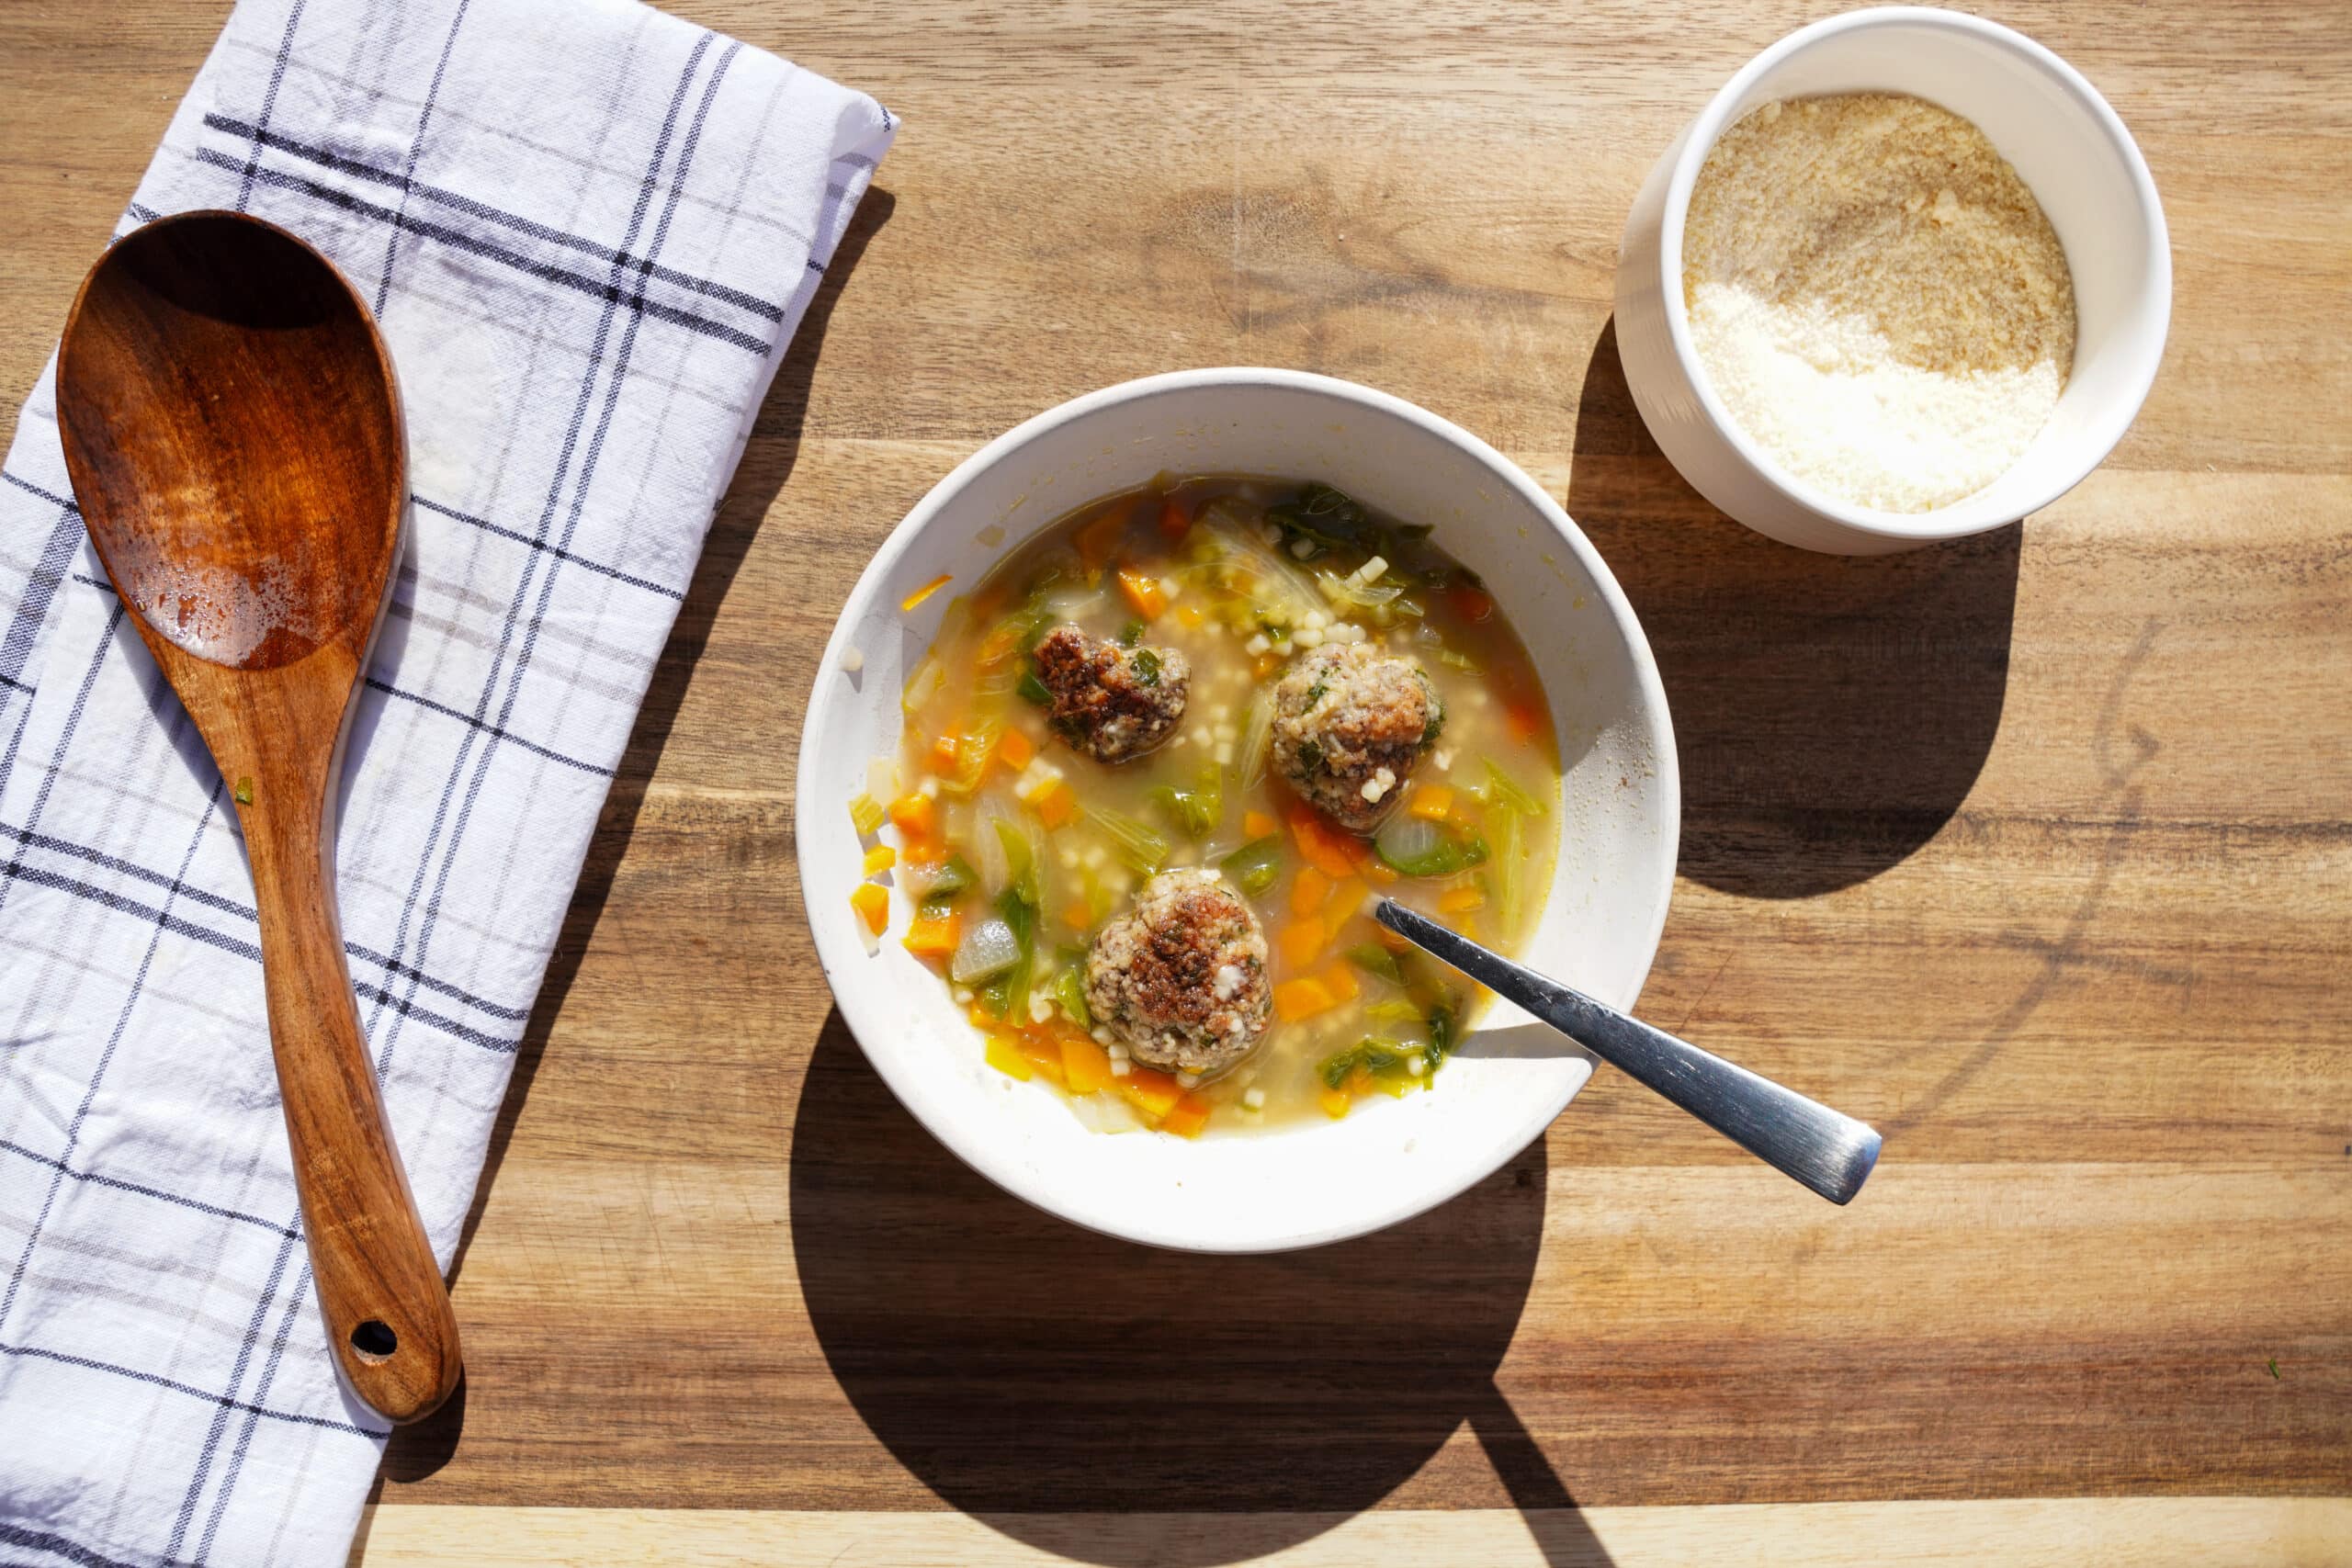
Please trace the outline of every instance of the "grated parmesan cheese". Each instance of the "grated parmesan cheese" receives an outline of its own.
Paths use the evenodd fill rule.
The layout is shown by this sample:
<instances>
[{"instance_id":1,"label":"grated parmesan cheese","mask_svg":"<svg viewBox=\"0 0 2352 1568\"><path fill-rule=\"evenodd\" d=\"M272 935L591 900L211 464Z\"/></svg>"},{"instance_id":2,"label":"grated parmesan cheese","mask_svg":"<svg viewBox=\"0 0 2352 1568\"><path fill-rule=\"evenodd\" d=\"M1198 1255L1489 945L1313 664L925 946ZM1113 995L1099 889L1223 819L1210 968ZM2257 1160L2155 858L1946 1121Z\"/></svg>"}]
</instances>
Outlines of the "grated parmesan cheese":
<instances>
[{"instance_id":1,"label":"grated parmesan cheese","mask_svg":"<svg viewBox=\"0 0 2352 1568\"><path fill-rule=\"evenodd\" d=\"M1960 500L1996 480L2030 446L2053 410L2071 368L2076 326L2070 273L2060 243L2029 188L1973 122L1920 99L1884 94L1856 94L1770 104L1731 127L1711 151L1692 191L1684 236L1684 286L1694 347L1710 382L1741 428L1795 476L1850 502L1897 513L1921 513Z\"/></svg>"}]
</instances>

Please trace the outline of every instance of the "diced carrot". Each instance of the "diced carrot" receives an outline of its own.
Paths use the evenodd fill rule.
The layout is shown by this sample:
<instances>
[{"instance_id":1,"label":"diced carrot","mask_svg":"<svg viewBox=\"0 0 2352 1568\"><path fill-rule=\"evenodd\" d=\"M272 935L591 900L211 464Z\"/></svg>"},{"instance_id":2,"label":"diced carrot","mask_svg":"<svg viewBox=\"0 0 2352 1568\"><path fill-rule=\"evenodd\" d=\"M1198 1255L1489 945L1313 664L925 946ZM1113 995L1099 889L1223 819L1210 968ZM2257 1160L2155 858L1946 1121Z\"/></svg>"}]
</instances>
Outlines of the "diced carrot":
<instances>
[{"instance_id":1,"label":"diced carrot","mask_svg":"<svg viewBox=\"0 0 2352 1568\"><path fill-rule=\"evenodd\" d=\"M1337 999L1320 978L1309 976L1284 981L1274 987L1273 1000L1276 1013L1283 1021L1292 1021L1327 1010L1337 1005Z\"/></svg>"},{"instance_id":2,"label":"diced carrot","mask_svg":"<svg viewBox=\"0 0 2352 1568\"><path fill-rule=\"evenodd\" d=\"M1116 574L1121 593L1137 615L1147 620L1157 619L1167 608L1167 596L1156 578L1136 568L1121 567Z\"/></svg>"},{"instance_id":3,"label":"diced carrot","mask_svg":"<svg viewBox=\"0 0 2352 1568\"><path fill-rule=\"evenodd\" d=\"M1283 661L1280 656L1270 651L1257 656L1252 666L1253 678L1261 681L1270 676L1282 667Z\"/></svg>"},{"instance_id":4,"label":"diced carrot","mask_svg":"<svg viewBox=\"0 0 2352 1568\"><path fill-rule=\"evenodd\" d=\"M1114 1083L1109 1055L1102 1046L1083 1034L1072 1033L1064 1036L1059 1043L1066 1086L1073 1094L1091 1094Z\"/></svg>"},{"instance_id":5,"label":"diced carrot","mask_svg":"<svg viewBox=\"0 0 2352 1568\"><path fill-rule=\"evenodd\" d=\"M928 840L935 834L937 821L936 804L931 796L918 792L899 797L889 805L888 813L891 821L910 839Z\"/></svg>"},{"instance_id":6,"label":"diced carrot","mask_svg":"<svg viewBox=\"0 0 2352 1568\"><path fill-rule=\"evenodd\" d=\"M1059 1042L1049 1034L1035 1029L1023 1032L1019 1040L1020 1047L1028 1059L1038 1066L1049 1067L1057 1078L1062 1075L1062 1054Z\"/></svg>"},{"instance_id":7,"label":"diced carrot","mask_svg":"<svg viewBox=\"0 0 2352 1568\"><path fill-rule=\"evenodd\" d=\"M1505 705L1505 717L1507 726L1513 738L1523 741L1533 738L1548 726L1548 716L1535 700L1511 700Z\"/></svg>"},{"instance_id":8,"label":"diced carrot","mask_svg":"<svg viewBox=\"0 0 2352 1568\"><path fill-rule=\"evenodd\" d=\"M1320 976L1321 985L1332 998L1332 1005L1353 999L1360 994L1360 985L1353 968L1345 963L1334 963Z\"/></svg>"},{"instance_id":9,"label":"diced carrot","mask_svg":"<svg viewBox=\"0 0 2352 1568\"><path fill-rule=\"evenodd\" d=\"M1098 576L1116 548L1120 536L1124 533L1139 497L1131 495L1114 502L1097 517L1078 529L1073 537L1082 566L1091 580Z\"/></svg>"},{"instance_id":10,"label":"diced carrot","mask_svg":"<svg viewBox=\"0 0 2352 1568\"><path fill-rule=\"evenodd\" d=\"M1415 787L1408 803L1408 813L1415 818L1443 821L1452 813L1454 793L1450 786L1440 784L1422 784Z\"/></svg>"},{"instance_id":11,"label":"diced carrot","mask_svg":"<svg viewBox=\"0 0 2352 1568\"><path fill-rule=\"evenodd\" d=\"M1014 772L1026 768L1036 753L1035 744L1021 730L1008 728L999 743L998 754L1007 766Z\"/></svg>"},{"instance_id":12,"label":"diced carrot","mask_svg":"<svg viewBox=\"0 0 2352 1568\"><path fill-rule=\"evenodd\" d=\"M1351 1104L1351 1096L1344 1089L1326 1089L1318 1091L1318 1103L1329 1117L1335 1120L1344 1118Z\"/></svg>"},{"instance_id":13,"label":"diced carrot","mask_svg":"<svg viewBox=\"0 0 2352 1568\"><path fill-rule=\"evenodd\" d=\"M1198 629L1204 625L1205 619L1201 610L1194 604L1187 603L1179 606L1175 613L1178 622L1188 629Z\"/></svg>"},{"instance_id":14,"label":"diced carrot","mask_svg":"<svg viewBox=\"0 0 2352 1568\"><path fill-rule=\"evenodd\" d=\"M1326 928L1320 919L1310 916L1283 927L1278 936L1278 950L1286 966L1294 970L1306 968L1321 953L1328 939Z\"/></svg>"},{"instance_id":15,"label":"diced carrot","mask_svg":"<svg viewBox=\"0 0 2352 1568\"><path fill-rule=\"evenodd\" d=\"M1292 817L1293 835L1301 853L1311 866L1331 878L1344 878L1352 873L1355 863L1347 841L1340 833L1325 825L1310 808L1303 808Z\"/></svg>"},{"instance_id":16,"label":"diced carrot","mask_svg":"<svg viewBox=\"0 0 2352 1568\"><path fill-rule=\"evenodd\" d=\"M863 868L865 874L871 876L888 871L895 865L897 858L896 851L888 844L878 844L865 852L863 863Z\"/></svg>"},{"instance_id":17,"label":"diced carrot","mask_svg":"<svg viewBox=\"0 0 2352 1568\"><path fill-rule=\"evenodd\" d=\"M1210 1103L1191 1093L1185 1093L1161 1121L1160 1130L1188 1138L1197 1137L1204 1126L1212 1108Z\"/></svg>"},{"instance_id":18,"label":"diced carrot","mask_svg":"<svg viewBox=\"0 0 2352 1568\"><path fill-rule=\"evenodd\" d=\"M1358 864L1358 872L1372 885L1381 886L1392 886L1401 880L1400 874L1389 867L1375 856L1368 857Z\"/></svg>"},{"instance_id":19,"label":"diced carrot","mask_svg":"<svg viewBox=\"0 0 2352 1568\"><path fill-rule=\"evenodd\" d=\"M1301 868L1294 883L1290 897L1290 907L1294 915L1303 917L1312 914L1320 909L1333 884L1331 878L1316 866L1311 864Z\"/></svg>"},{"instance_id":20,"label":"diced carrot","mask_svg":"<svg viewBox=\"0 0 2352 1568\"><path fill-rule=\"evenodd\" d=\"M1485 891L1474 884L1466 884L1445 890L1437 902L1442 912L1452 914L1468 913L1484 908L1487 902Z\"/></svg>"},{"instance_id":21,"label":"diced carrot","mask_svg":"<svg viewBox=\"0 0 2352 1568\"><path fill-rule=\"evenodd\" d=\"M1148 1067L1135 1066L1125 1075L1113 1079L1113 1085L1121 1096L1155 1121L1164 1118L1178 1103L1184 1092L1174 1077Z\"/></svg>"},{"instance_id":22,"label":"diced carrot","mask_svg":"<svg viewBox=\"0 0 2352 1568\"><path fill-rule=\"evenodd\" d=\"M1182 540L1189 531L1193 521L1190 512L1176 497L1170 495L1163 500L1159 520L1159 531L1162 536L1171 542Z\"/></svg>"},{"instance_id":23,"label":"diced carrot","mask_svg":"<svg viewBox=\"0 0 2352 1568\"><path fill-rule=\"evenodd\" d=\"M1093 923L1092 910L1086 900L1081 897L1072 901L1061 913L1061 920L1074 930L1082 931L1091 928Z\"/></svg>"},{"instance_id":24,"label":"diced carrot","mask_svg":"<svg viewBox=\"0 0 2352 1568\"><path fill-rule=\"evenodd\" d=\"M849 901L871 934L878 936L887 929L888 909L888 895L887 889L874 883L863 883L853 891Z\"/></svg>"},{"instance_id":25,"label":"diced carrot","mask_svg":"<svg viewBox=\"0 0 2352 1568\"><path fill-rule=\"evenodd\" d=\"M1001 1026L1001 1020L988 1013L982 1005L976 1001L967 1010L967 1021L985 1036L998 1032Z\"/></svg>"},{"instance_id":26,"label":"diced carrot","mask_svg":"<svg viewBox=\"0 0 2352 1568\"><path fill-rule=\"evenodd\" d=\"M941 574L900 601L902 613L910 613L922 603L952 581L952 574Z\"/></svg>"},{"instance_id":27,"label":"diced carrot","mask_svg":"<svg viewBox=\"0 0 2352 1568\"><path fill-rule=\"evenodd\" d=\"M952 775L959 772L961 764L960 738L952 732L940 736L935 739L931 750L932 765L937 773Z\"/></svg>"},{"instance_id":28,"label":"diced carrot","mask_svg":"<svg viewBox=\"0 0 2352 1568\"><path fill-rule=\"evenodd\" d=\"M1278 824L1271 815L1260 810L1252 808L1244 812L1243 828L1245 839L1252 840L1264 837L1276 831Z\"/></svg>"},{"instance_id":29,"label":"diced carrot","mask_svg":"<svg viewBox=\"0 0 2352 1568\"><path fill-rule=\"evenodd\" d=\"M943 842L926 840L911 841L902 847L902 858L910 864L940 864L948 858L948 850Z\"/></svg>"},{"instance_id":30,"label":"diced carrot","mask_svg":"<svg viewBox=\"0 0 2352 1568\"><path fill-rule=\"evenodd\" d=\"M960 915L951 909L944 913L933 916L920 916L910 924L904 944L909 951L920 956L946 957L954 953L960 940Z\"/></svg>"},{"instance_id":31,"label":"diced carrot","mask_svg":"<svg viewBox=\"0 0 2352 1568\"><path fill-rule=\"evenodd\" d=\"M1325 920L1329 931L1334 938L1350 919L1361 911L1368 894L1368 888L1363 879L1351 877L1335 886L1325 909Z\"/></svg>"},{"instance_id":32,"label":"diced carrot","mask_svg":"<svg viewBox=\"0 0 2352 1568\"><path fill-rule=\"evenodd\" d=\"M1414 946L1410 940L1386 927L1375 924L1374 935L1381 946L1393 953L1401 953L1411 952Z\"/></svg>"},{"instance_id":33,"label":"diced carrot","mask_svg":"<svg viewBox=\"0 0 2352 1568\"><path fill-rule=\"evenodd\" d=\"M1018 1080L1028 1081L1034 1075L1033 1064L1015 1040L1003 1035L991 1033L986 1040L985 1059L989 1066Z\"/></svg>"},{"instance_id":34,"label":"diced carrot","mask_svg":"<svg viewBox=\"0 0 2352 1568\"><path fill-rule=\"evenodd\" d=\"M1058 829L1072 819L1076 811L1076 799L1074 790L1065 784L1057 784L1033 803L1033 807L1045 826L1050 829Z\"/></svg>"}]
</instances>

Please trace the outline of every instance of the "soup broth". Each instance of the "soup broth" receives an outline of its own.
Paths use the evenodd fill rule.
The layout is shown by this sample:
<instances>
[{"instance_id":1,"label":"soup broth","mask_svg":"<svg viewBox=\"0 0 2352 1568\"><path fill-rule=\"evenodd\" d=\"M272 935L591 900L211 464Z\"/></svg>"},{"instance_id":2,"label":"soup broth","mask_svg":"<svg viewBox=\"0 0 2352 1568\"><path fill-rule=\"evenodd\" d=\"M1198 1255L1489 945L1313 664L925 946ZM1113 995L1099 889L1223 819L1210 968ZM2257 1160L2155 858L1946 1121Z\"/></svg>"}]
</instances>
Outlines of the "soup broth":
<instances>
[{"instance_id":1,"label":"soup broth","mask_svg":"<svg viewBox=\"0 0 2352 1568\"><path fill-rule=\"evenodd\" d=\"M907 947L934 967L983 1034L989 1062L1014 1077L1050 1082L1097 1130L1249 1131L1304 1117L1342 1117L1366 1098L1442 1089L1444 1064L1480 998L1463 977L1374 924L1362 907L1378 890L1507 953L1521 946L1540 913L1558 847L1559 767L1546 702L1524 647L1482 583L1416 525L1377 513L1326 485L1224 476L1167 481L1080 507L1014 550L951 611L904 693L904 748L853 809L873 846L858 907L877 941L892 919L882 877L899 886ZM1151 985L1116 966L1175 928L1149 922L1180 893L1195 932L1213 915L1223 947L1154 972ZM1135 1017L1173 1006L1182 1021L1151 1038ZM1214 994L1170 997L1185 974ZM1107 998L1137 1010L1098 1017Z\"/></svg>"}]
</instances>

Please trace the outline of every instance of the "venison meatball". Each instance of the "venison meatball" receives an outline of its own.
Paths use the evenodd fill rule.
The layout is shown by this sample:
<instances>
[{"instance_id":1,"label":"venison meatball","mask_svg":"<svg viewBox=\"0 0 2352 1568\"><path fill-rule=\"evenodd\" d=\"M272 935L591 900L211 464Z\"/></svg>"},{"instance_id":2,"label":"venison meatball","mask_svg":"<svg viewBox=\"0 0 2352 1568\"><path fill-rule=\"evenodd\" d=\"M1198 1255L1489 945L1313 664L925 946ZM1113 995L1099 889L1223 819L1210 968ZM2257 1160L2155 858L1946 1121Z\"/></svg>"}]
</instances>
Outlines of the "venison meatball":
<instances>
[{"instance_id":1,"label":"venison meatball","mask_svg":"<svg viewBox=\"0 0 2352 1568\"><path fill-rule=\"evenodd\" d=\"M1091 637L1075 624L1065 624L1051 630L1034 649L1035 674L1053 698L1048 719L1051 728L1075 749L1108 764L1123 761L1150 751L1171 733L1185 710L1190 671L1187 660L1174 649L1148 647L1125 648L1111 640Z\"/></svg>"},{"instance_id":2,"label":"venison meatball","mask_svg":"<svg viewBox=\"0 0 2352 1568\"><path fill-rule=\"evenodd\" d=\"M1360 642L1320 647L1297 657L1275 686L1272 754L1273 767L1299 795L1352 832L1370 832L1386 815L1414 766L1433 745L1443 724L1443 705L1429 678L1415 661Z\"/></svg>"},{"instance_id":3,"label":"venison meatball","mask_svg":"<svg viewBox=\"0 0 2352 1568\"><path fill-rule=\"evenodd\" d=\"M1160 873L1147 883L1131 912L1108 925L1094 938L1086 964L1086 999L1094 1020L1126 1042L1135 1059L1157 1067L1204 1074L1222 1071L1247 1056L1265 1034L1271 1017L1266 938L1249 905L1212 870L1182 869Z\"/></svg>"}]
</instances>

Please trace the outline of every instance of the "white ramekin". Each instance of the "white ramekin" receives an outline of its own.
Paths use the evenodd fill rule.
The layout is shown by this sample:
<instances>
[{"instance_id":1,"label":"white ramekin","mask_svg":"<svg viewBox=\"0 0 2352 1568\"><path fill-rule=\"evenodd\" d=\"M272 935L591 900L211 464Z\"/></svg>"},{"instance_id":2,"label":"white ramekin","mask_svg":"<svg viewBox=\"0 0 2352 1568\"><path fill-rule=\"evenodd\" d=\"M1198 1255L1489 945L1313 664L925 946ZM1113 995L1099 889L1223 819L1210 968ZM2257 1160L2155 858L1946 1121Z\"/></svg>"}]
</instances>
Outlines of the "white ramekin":
<instances>
[{"instance_id":1,"label":"white ramekin","mask_svg":"<svg viewBox=\"0 0 2352 1568\"><path fill-rule=\"evenodd\" d=\"M2015 31L1966 14L1916 6L1854 11L1808 26L1768 48L1729 81L1660 158L1635 198L1622 242L1615 293L1618 340L1627 382L1648 429L1679 473L1720 510L1754 529L1792 545L1841 554L1883 554L1983 531L2022 517L2063 495L2104 459L2134 419L2158 368L2169 321L2171 269L2166 225L2146 164L2120 118L2087 80L2051 51ZM1723 130L1770 101L1860 91L1907 93L1971 118L2030 186L2062 242L2073 276L2079 332L2072 375L2046 427L2006 475L1982 491L1934 511L1906 514L1852 505L1791 474L1736 426L1700 367L1690 339L1682 285L1684 218L1698 173Z\"/></svg>"},{"instance_id":2,"label":"white ramekin","mask_svg":"<svg viewBox=\"0 0 2352 1568\"><path fill-rule=\"evenodd\" d=\"M1238 472L1323 479L1401 516L1433 525L1441 543L1486 579L1543 674L1562 752L1560 859L1523 957L1617 1005L1631 1008L1655 955L1674 880L1680 812L1676 755L1664 691L1634 614L1594 547L1542 487L1484 442L1413 403L1346 381L1276 368L1218 368L1165 374L1094 391L1037 416L990 443L934 486L893 533L859 579L832 633L807 708L796 785L797 852L816 950L842 1015L874 1066L912 1114L972 1167L1022 1199L1091 1229L1161 1247L1201 1251L1263 1252L1338 1241L1407 1219L1469 1188L1537 1137L1589 1077L1588 1058L1511 1009L1488 1008L1434 1090L1251 1135L1090 1133L1044 1085L1015 1083L984 1064L981 1041L940 982L901 947L909 909L894 890L891 934L869 953L848 900L865 873L846 804L865 785L868 760L899 746L903 683L937 633L948 604L1025 537L1079 503L1149 481L1155 474ZM944 573L954 583L905 612L901 602Z\"/></svg>"}]
</instances>

